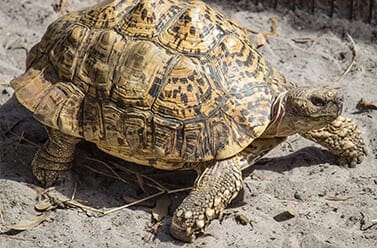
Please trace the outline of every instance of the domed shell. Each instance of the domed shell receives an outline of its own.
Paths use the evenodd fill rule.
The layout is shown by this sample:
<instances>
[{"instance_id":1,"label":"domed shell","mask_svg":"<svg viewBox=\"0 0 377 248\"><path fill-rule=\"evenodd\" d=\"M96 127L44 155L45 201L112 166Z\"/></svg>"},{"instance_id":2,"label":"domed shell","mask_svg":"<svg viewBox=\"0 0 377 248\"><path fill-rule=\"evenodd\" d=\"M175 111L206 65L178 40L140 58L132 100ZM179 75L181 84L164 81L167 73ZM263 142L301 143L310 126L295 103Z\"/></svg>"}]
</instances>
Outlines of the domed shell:
<instances>
[{"instance_id":1,"label":"domed shell","mask_svg":"<svg viewBox=\"0 0 377 248\"><path fill-rule=\"evenodd\" d=\"M51 24L40 43L33 48L28 57L28 70L24 75L12 81L18 100L32 111L35 117L44 124L60 130L64 133L91 141L104 151L126 160L167 169L176 168L186 162L195 162L227 158L237 154L261 134L269 123L272 94L267 82L273 71L252 45L246 34L240 27L200 1L183 2L176 0L116 0L103 3L90 8L68 14Z\"/></svg>"}]
</instances>

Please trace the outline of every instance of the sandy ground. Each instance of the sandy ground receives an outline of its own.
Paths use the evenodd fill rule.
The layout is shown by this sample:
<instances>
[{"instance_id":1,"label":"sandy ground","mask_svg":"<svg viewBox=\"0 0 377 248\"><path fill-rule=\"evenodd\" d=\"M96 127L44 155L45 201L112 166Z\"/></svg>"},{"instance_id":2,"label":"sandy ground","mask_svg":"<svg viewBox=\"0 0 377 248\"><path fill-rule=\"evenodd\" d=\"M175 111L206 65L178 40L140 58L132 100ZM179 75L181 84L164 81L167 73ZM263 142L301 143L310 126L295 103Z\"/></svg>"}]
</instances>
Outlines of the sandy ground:
<instances>
[{"instance_id":1,"label":"sandy ground","mask_svg":"<svg viewBox=\"0 0 377 248\"><path fill-rule=\"evenodd\" d=\"M118 212L100 217L76 208L59 208L54 210L50 218L31 230L23 231L9 231L8 225L35 219L40 213L34 209L39 194L29 184L38 184L31 174L30 162L37 147L45 141L46 136L40 125L20 106L13 99L7 101L13 93L8 84L10 80L23 72L26 51L39 40L49 23L67 11L89 5L96 1L80 0L67 0L67 7L57 14L52 7L53 1L0 0L0 114L0 243L2 247L169 247L177 246L194 247L377 247L377 226L372 225L377 218L377 111L359 112L355 106L361 98L377 104L377 28L361 23L329 18L320 14L311 16L299 11L264 11L246 1L207 1L213 6L251 29L265 31L270 29L269 17L276 16L279 24L278 36L273 37L260 50L271 63L300 85L330 85L338 88L345 96L344 114L354 119L363 131L370 154L362 164L352 169L338 167L336 159L324 149L298 136L293 137L266 156L265 160L254 165L246 174L254 174L245 178L243 195L236 199L230 208L230 212L221 223L216 219L209 227L205 236L198 239L195 244L186 244L173 240L168 233L168 225L172 213L186 193L182 192L168 195L171 202L169 213L154 237L151 231L153 201L145 202L140 206L124 209ZM65 184L53 190L59 197L71 197L74 192L75 200L91 207L107 209L123 205L131 199L139 199L156 192L147 187L145 194L133 180L135 176L128 176L129 184L92 172L82 165L98 166L98 162L84 158L89 157L110 161L117 161L97 151L93 146L84 143L80 147L73 173L79 184ZM138 173L164 179L163 183L173 183L182 188L193 180L193 175L185 173L172 175L148 169ZM345 36L346 31L352 36L356 44L356 63L345 77L338 83L334 83L352 61L352 44ZM251 220L252 225L241 225L234 218L240 214ZM294 218L280 218L288 205L294 212ZM136 171L138 166L126 165Z\"/></svg>"}]
</instances>

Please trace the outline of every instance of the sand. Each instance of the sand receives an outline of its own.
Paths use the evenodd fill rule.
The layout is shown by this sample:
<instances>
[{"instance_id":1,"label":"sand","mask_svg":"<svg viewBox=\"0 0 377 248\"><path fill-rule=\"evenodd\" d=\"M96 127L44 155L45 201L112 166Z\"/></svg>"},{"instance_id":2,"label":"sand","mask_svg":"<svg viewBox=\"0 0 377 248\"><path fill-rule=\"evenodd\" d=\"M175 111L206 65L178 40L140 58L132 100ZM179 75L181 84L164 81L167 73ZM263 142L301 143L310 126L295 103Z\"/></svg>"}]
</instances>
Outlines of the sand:
<instances>
[{"instance_id":1,"label":"sand","mask_svg":"<svg viewBox=\"0 0 377 248\"><path fill-rule=\"evenodd\" d=\"M377 218L377 111L361 112L355 107L361 98L377 105L377 28L364 23L338 19L321 14L309 15L299 10L265 10L246 1L208 1L212 6L251 29L259 31L269 31L271 24L269 19L275 15L278 21L278 35L272 37L260 50L271 64L277 67L290 79L302 86L320 86L327 85L338 88L345 95L344 115L353 118L362 130L370 153L362 164L350 169L337 166L336 158L319 146L298 136L293 136L245 173L244 193L230 206L228 213L221 222L216 220L210 225L205 236L198 238L194 244L185 244L171 238L169 234L169 224L172 213L187 192L168 194L172 204L156 235L151 233L152 211L154 200L101 217L77 208L58 208L53 210L50 218L34 228L24 231L9 231L8 225L15 224L23 220L32 220L42 213L35 210L38 194L30 185L38 185L31 172L30 162L38 146L45 142L46 136L40 124L33 120L30 114L11 97L12 91L8 84L10 80L24 71L26 51L41 38L49 23L68 11L89 5L96 1L80 0L66 0L67 6L60 12L55 12L52 5L55 1L36 0L32 1L16 0L0 0L0 128L0 245L4 247L229 247L377 247L377 225L373 226ZM126 183L90 171L82 165L95 166L99 163L84 158L90 157L107 161L117 161L101 153L90 144L82 143L80 147L72 175L77 185L69 182L52 190L60 197L73 197L78 202L96 208L111 208L124 205L132 199L139 199L156 192L147 187L145 194L134 181L135 176L129 176ZM194 176L186 173L170 175L163 172L127 165L135 171L171 182L180 187L188 186ZM336 82L351 62L353 57L353 46L346 33L355 41L356 60L350 71L340 81ZM242 225L235 220L240 214L250 220L252 224ZM284 215L288 208L294 216Z\"/></svg>"}]
</instances>

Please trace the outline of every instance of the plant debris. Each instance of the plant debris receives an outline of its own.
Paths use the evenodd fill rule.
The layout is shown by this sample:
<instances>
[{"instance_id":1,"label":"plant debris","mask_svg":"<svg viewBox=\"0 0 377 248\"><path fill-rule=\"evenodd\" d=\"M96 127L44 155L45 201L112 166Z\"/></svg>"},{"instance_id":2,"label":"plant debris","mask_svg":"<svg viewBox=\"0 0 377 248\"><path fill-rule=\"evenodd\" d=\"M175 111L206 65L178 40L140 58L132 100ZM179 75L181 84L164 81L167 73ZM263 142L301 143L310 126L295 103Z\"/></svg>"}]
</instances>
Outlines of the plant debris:
<instances>
[{"instance_id":1,"label":"plant debris","mask_svg":"<svg viewBox=\"0 0 377 248\"><path fill-rule=\"evenodd\" d=\"M356 108L361 112L366 112L372 110L377 110L377 104L372 103L368 102L363 98L362 97L358 103L357 102Z\"/></svg>"},{"instance_id":2,"label":"plant debris","mask_svg":"<svg viewBox=\"0 0 377 248\"><path fill-rule=\"evenodd\" d=\"M166 195L163 196L157 200L156 205L152 210L152 232L156 235L158 232L159 228L163 225L163 221L168 214L169 206L171 205L171 201L169 197Z\"/></svg>"},{"instance_id":3,"label":"plant debris","mask_svg":"<svg viewBox=\"0 0 377 248\"><path fill-rule=\"evenodd\" d=\"M50 210L50 209L54 208L54 207L50 200L49 199L45 199L41 201L36 204L35 207L36 210L41 212Z\"/></svg>"},{"instance_id":4,"label":"plant debris","mask_svg":"<svg viewBox=\"0 0 377 248\"><path fill-rule=\"evenodd\" d=\"M158 222L164 219L168 214L168 209L171 203L170 198L165 195L157 200L155 208L153 208L152 213L153 220Z\"/></svg>"},{"instance_id":5,"label":"plant debris","mask_svg":"<svg viewBox=\"0 0 377 248\"><path fill-rule=\"evenodd\" d=\"M253 179L258 181L262 181L265 180L265 177L259 175L254 172L253 172L249 174L249 177Z\"/></svg>"},{"instance_id":6,"label":"plant debris","mask_svg":"<svg viewBox=\"0 0 377 248\"><path fill-rule=\"evenodd\" d=\"M47 212L37 217L30 221L27 221L23 220L16 224L12 225L6 225L7 228L13 230L21 231L33 229L34 228L41 224L42 222L47 220L51 218L52 216L52 212L50 211Z\"/></svg>"},{"instance_id":7,"label":"plant debris","mask_svg":"<svg viewBox=\"0 0 377 248\"><path fill-rule=\"evenodd\" d=\"M136 175L138 185L143 192L145 193L146 191L144 187L144 180L142 176L142 174L141 176L138 172Z\"/></svg>"},{"instance_id":8,"label":"plant debris","mask_svg":"<svg viewBox=\"0 0 377 248\"><path fill-rule=\"evenodd\" d=\"M146 208L150 208L150 209L154 207L155 205L155 201L149 200L150 201L146 201L139 203L139 206L146 207ZM127 204L129 204L138 200L138 199L135 198L131 196L125 195L122 196L123 201Z\"/></svg>"},{"instance_id":9,"label":"plant debris","mask_svg":"<svg viewBox=\"0 0 377 248\"><path fill-rule=\"evenodd\" d=\"M361 216L360 225L360 229L361 231L365 231L371 228L376 225L377 225L377 219L376 219L369 221L369 225L366 226L367 221L364 219L366 219L364 213L362 212L360 212ZM364 227L365 226L367 227Z\"/></svg>"},{"instance_id":10,"label":"plant debris","mask_svg":"<svg viewBox=\"0 0 377 248\"><path fill-rule=\"evenodd\" d=\"M59 12L63 10L66 5L66 4L65 0L59 0L59 3L55 4L53 4L53 8L55 12Z\"/></svg>"},{"instance_id":11,"label":"plant debris","mask_svg":"<svg viewBox=\"0 0 377 248\"><path fill-rule=\"evenodd\" d=\"M331 196L329 195L325 197L326 200L331 201L345 201L352 198L353 197L345 197Z\"/></svg>"},{"instance_id":12,"label":"plant debris","mask_svg":"<svg viewBox=\"0 0 377 248\"><path fill-rule=\"evenodd\" d=\"M295 217L296 216L296 212L291 204L288 204L287 207L286 211L283 212L278 214L279 215L274 216L273 219L278 222L282 222L290 219Z\"/></svg>"},{"instance_id":13,"label":"plant debris","mask_svg":"<svg viewBox=\"0 0 377 248\"><path fill-rule=\"evenodd\" d=\"M235 219L238 224L244 225L248 225L249 224L252 228L253 226L252 227L252 222L249 218L242 214L237 214L236 216L235 214Z\"/></svg>"},{"instance_id":14,"label":"plant debris","mask_svg":"<svg viewBox=\"0 0 377 248\"><path fill-rule=\"evenodd\" d=\"M311 43L313 42L313 38L307 37L299 37L295 38L292 38L291 40L296 43L304 44L307 43Z\"/></svg>"},{"instance_id":15,"label":"plant debris","mask_svg":"<svg viewBox=\"0 0 377 248\"><path fill-rule=\"evenodd\" d=\"M4 223L3 210L1 203L0 206L0 221L2 225Z\"/></svg>"},{"instance_id":16,"label":"plant debris","mask_svg":"<svg viewBox=\"0 0 377 248\"><path fill-rule=\"evenodd\" d=\"M255 34L257 38L257 48L259 48L265 45L268 41L270 37L275 36L277 35L278 29L278 22L276 17L274 16L269 19L269 20L271 23L271 27L270 31L266 32L259 32L249 28L244 28L245 31Z\"/></svg>"},{"instance_id":17,"label":"plant debris","mask_svg":"<svg viewBox=\"0 0 377 248\"><path fill-rule=\"evenodd\" d=\"M356 56L357 58L356 49L356 45L351 35L347 33L345 33L346 37L348 38L351 43L352 47L351 45L350 47L352 54L352 59L349 65L339 78L335 81L336 83L342 80L345 75L350 71L354 64L356 64Z\"/></svg>"}]
</instances>

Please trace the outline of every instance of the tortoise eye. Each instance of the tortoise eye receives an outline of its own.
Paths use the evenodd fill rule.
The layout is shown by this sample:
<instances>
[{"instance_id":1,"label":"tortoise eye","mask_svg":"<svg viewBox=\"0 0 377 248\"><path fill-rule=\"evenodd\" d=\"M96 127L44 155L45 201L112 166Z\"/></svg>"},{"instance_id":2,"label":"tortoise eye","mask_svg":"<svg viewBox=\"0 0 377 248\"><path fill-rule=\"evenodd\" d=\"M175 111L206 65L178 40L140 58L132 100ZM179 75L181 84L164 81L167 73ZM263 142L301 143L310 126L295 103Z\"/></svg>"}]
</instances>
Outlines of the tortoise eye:
<instances>
[{"instance_id":1,"label":"tortoise eye","mask_svg":"<svg viewBox=\"0 0 377 248\"><path fill-rule=\"evenodd\" d=\"M325 106L326 105L326 101L319 97L314 96L312 97L311 98L311 103L316 106L321 107Z\"/></svg>"}]
</instances>

